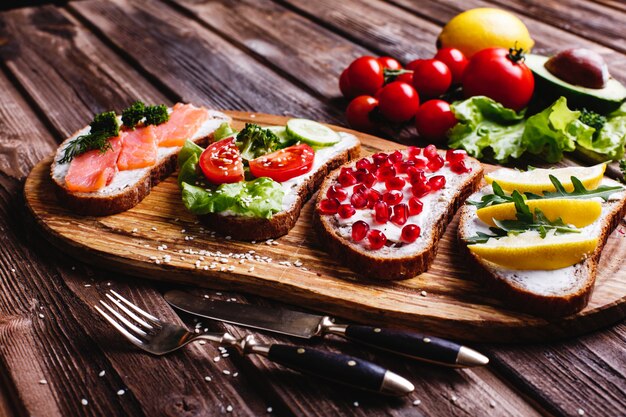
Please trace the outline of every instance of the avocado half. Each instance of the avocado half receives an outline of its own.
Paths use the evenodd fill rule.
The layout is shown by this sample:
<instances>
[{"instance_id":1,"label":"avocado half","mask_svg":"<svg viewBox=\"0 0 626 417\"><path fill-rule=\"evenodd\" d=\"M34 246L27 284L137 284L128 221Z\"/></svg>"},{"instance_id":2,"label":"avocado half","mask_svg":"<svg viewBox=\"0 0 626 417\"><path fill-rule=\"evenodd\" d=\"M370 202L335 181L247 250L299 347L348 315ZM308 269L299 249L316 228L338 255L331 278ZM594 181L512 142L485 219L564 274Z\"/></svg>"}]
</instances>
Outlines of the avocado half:
<instances>
[{"instance_id":1,"label":"avocado half","mask_svg":"<svg viewBox=\"0 0 626 417\"><path fill-rule=\"evenodd\" d=\"M604 88L596 89L583 87L569 83L558 78L547 70L544 65L549 58L545 56L534 54L528 54L525 58L525 63L535 75L535 89L536 93L550 100L555 100L561 96L566 97L569 106L577 109L586 108L601 114L607 114L619 108L626 98L626 87L617 80L610 76Z\"/></svg>"}]
</instances>

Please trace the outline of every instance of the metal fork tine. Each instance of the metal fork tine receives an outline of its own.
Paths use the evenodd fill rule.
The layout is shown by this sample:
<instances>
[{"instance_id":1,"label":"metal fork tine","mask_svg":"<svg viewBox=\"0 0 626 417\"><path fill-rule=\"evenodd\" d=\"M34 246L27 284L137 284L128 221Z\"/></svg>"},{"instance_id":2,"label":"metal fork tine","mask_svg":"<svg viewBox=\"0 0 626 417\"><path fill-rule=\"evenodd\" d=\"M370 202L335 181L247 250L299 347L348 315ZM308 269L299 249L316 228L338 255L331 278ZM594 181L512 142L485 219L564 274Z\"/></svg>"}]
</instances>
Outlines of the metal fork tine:
<instances>
[{"instance_id":1,"label":"metal fork tine","mask_svg":"<svg viewBox=\"0 0 626 417\"><path fill-rule=\"evenodd\" d=\"M120 309L123 311L134 320L144 326L150 329L153 329L153 326L142 319L135 314L123 305L117 300L114 297L107 293L106 296L108 298Z\"/></svg>"},{"instance_id":2,"label":"metal fork tine","mask_svg":"<svg viewBox=\"0 0 626 417\"><path fill-rule=\"evenodd\" d=\"M133 343L138 345L142 345L145 343L133 335L126 329L122 326L105 312L96 305L94 305L94 308L112 325L121 333L128 339Z\"/></svg>"},{"instance_id":3,"label":"metal fork tine","mask_svg":"<svg viewBox=\"0 0 626 417\"><path fill-rule=\"evenodd\" d=\"M116 296L119 300L123 302L128 306L138 313L152 321L156 323L160 323L160 320L156 317L139 308L139 307L129 301L123 297L115 291L111 289L110 292Z\"/></svg>"},{"instance_id":4,"label":"metal fork tine","mask_svg":"<svg viewBox=\"0 0 626 417\"><path fill-rule=\"evenodd\" d=\"M132 323L118 312L103 301L101 299L99 302L112 314L116 317L129 328L138 333L144 336L148 334L143 330Z\"/></svg>"}]
</instances>

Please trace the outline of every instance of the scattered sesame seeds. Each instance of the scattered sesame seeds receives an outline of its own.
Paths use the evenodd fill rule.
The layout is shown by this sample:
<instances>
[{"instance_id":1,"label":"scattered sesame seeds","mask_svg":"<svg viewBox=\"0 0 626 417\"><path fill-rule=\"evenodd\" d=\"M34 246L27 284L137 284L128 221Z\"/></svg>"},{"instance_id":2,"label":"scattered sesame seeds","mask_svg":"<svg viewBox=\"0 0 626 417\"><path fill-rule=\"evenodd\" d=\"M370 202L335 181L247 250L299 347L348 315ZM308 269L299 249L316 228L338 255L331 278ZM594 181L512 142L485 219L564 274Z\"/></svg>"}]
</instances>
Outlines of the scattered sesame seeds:
<instances>
[{"instance_id":1,"label":"scattered sesame seeds","mask_svg":"<svg viewBox=\"0 0 626 417\"><path fill-rule=\"evenodd\" d=\"M415 406L417 406L421 404L421 400L417 399L415 400L414 400L412 404Z\"/></svg>"},{"instance_id":2,"label":"scattered sesame seeds","mask_svg":"<svg viewBox=\"0 0 626 417\"><path fill-rule=\"evenodd\" d=\"M123 389L121 389L117 391L117 395L120 396L125 394L125 390Z\"/></svg>"},{"instance_id":3,"label":"scattered sesame seeds","mask_svg":"<svg viewBox=\"0 0 626 417\"><path fill-rule=\"evenodd\" d=\"M88 405L88 400L84 398L82 399L81 400L81 404L85 406Z\"/></svg>"},{"instance_id":4,"label":"scattered sesame seeds","mask_svg":"<svg viewBox=\"0 0 626 417\"><path fill-rule=\"evenodd\" d=\"M48 383L49 382L45 379L41 379L40 381L39 379L39 384L44 385Z\"/></svg>"},{"instance_id":5,"label":"scattered sesame seeds","mask_svg":"<svg viewBox=\"0 0 626 417\"><path fill-rule=\"evenodd\" d=\"M105 375L105 371L103 369L98 375L99 377L103 377Z\"/></svg>"}]
</instances>

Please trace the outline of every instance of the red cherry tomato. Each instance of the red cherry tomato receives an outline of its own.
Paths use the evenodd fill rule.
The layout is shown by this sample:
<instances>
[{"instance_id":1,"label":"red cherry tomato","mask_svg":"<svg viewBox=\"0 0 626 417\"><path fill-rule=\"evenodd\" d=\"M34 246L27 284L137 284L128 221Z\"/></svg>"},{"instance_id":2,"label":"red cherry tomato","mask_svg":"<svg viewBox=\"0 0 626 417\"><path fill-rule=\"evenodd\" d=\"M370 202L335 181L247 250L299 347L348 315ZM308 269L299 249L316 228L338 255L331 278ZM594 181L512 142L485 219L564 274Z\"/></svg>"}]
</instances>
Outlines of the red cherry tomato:
<instances>
[{"instance_id":1,"label":"red cherry tomato","mask_svg":"<svg viewBox=\"0 0 626 417\"><path fill-rule=\"evenodd\" d=\"M401 74L396 77L395 81L398 81L405 82L412 85L413 79L413 74L411 73L403 73L405 74Z\"/></svg>"},{"instance_id":2,"label":"red cherry tomato","mask_svg":"<svg viewBox=\"0 0 626 417\"><path fill-rule=\"evenodd\" d=\"M434 59L429 59L425 60L415 60L406 66L413 70L413 85L421 97L430 98L439 96L445 93L450 87L452 79L452 75L450 69L441 61Z\"/></svg>"},{"instance_id":3,"label":"red cherry tomato","mask_svg":"<svg viewBox=\"0 0 626 417\"><path fill-rule=\"evenodd\" d=\"M348 69L347 67L341 74L339 80L339 87L342 94L345 98L350 99L351 99L355 96L354 91L351 87L349 78Z\"/></svg>"},{"instance_id":4,"label":"red cherry tomato","mask_svg":"<svg viewBox=\"0 0 626 417\"><path fill-rule=\"evenodd\" d=\"M310 171L313 165L315 155L315 151L307 144L300 144L281 149L269 154L264 155L249 162L250 172L256 177L268 177L278 182L283 182Z\"/></svg>"},{"instance_id":5,"label":"red cherry tomato","mask_svg":"<svg viewBox=\"0 0 626 417\"><path fill-rule=\"evenodd\" d=\"M418 110L415 116L416 127L420 136L433 141L441 140L445 139L447 131L455 125L457 121L448 103L442 100L434 99L423 103Z\"/></svg>"},{"instance_id":6,"label":"red cherry tomato","mask_svg":"<svg viewBox=\"0 0 626 417\"><path fill-rule=\"evenodd\" d=\"M244 172L243 165L238 147L236 146L234 136L211 144L203 151L199 159L199 164L202 171L206 178L212 183L216 184L240 182L244 180Z\"/></svg>"},{"instance_id":7,"label":"red cherry tomato","mask_svg":"<svg viewBox=\"0 0 626 417\"><path fill-rule=\"evenodd\" d=\"M352 100L348 106L346 112L346 117L349 125L358 130L366 131L375 129L375 125L370 117L370 113L379 105L379 101L374 97L363 95Z\"/></svg>"},{"instance_id":8,"label":"red cherry tomato","mask_svg":"<svg viewBox=\"0 0 626 417\"><path fill-rule=\"evenodd\" d=\"M402 69L402 67L400 63L395 59L387 56L385 56L377 58L378 61L384 69L388 69L395 70Z\"/></svg>"},{"instance_id":9,"label":"red cherry tomato","mask_svg":"<svg viewBox=\"0 0 626 417\"><path fill-rule=\"evenodd\" d=\"M463 73L469 61L461 51L455 48L447 47L445 48L439 49L434 58L441 61L448 66L451 72L452 76L452 84L460 84L461 82Z\"/></svg>"},{"instance_id":10,"label":"red cherry tomato","mask_svg":"<svg viewBox=\"0 0 626 417\"><path fill-rule=\"evenodd\" d=\"M377 96L379 100L379 108L382 115L388 120L395 123L401 123L409 120L414 116L418 109L419 105L419 98L418 94L412 86L404 82L395 81L384 86Z\"/></svg>"},{"instance_id":11,"label":"red cherry tomato","mask_svg":"<svg viewBox=\"0 0 626 417\"><path fill-rule=\"evenodd\" d=\"M355 95L373 95L383 86L384 80L383 67L376 58L369 56L363 56L352 62L348 68L348 78L350 87Z\"/></svg>"},{"instance_id":12,"label":"red cherry tomato","mask_svg":"<svg viewBox=\"0 0 626 417\"><path fill-rule=\"evenodd\" d=\"M493 99L508 108L519 111L527 106L532 96L534 88L534 78L530 69L523 63L521 50L509 50L502 48L489 48L480 51L473 56L465 70L462 80L463 91L466 97L478 95L484 95Z\"/></svg>"}]
</instances>

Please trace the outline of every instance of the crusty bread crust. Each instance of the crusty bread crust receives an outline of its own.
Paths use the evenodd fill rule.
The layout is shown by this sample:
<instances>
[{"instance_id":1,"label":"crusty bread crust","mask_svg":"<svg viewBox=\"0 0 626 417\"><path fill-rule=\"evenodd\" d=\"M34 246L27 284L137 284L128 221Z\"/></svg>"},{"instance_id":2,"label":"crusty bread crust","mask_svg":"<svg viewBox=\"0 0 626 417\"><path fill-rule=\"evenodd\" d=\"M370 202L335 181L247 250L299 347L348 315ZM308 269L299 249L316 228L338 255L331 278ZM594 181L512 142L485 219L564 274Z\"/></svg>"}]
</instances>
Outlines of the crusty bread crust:
<instances>
[{"instance_id":1,"label":"crusty bread crust","mask_svg":"<svg viewBox=\"0 0 626 417\"><path fill-rule=\"evenodd\" d=\"M313 224L322 246L329 253L365 278L376 280L399 280L411 278L426 271L432 263L437 253L438 242L452 219L456 211L466 198L476 190L481 182L483 169L479 162L469 157L473 171L460 186L452 197L446 211L440 217L436 223L432 225L433 231L432 238L425 249L413 254L402 257L386 257L356 245L339 236L335 226L330 220L332 216L321 216L316 209L313 214ZM320 189L316 203L316 208L326 194L327 189L333 184L340 172L339 168L327 177ZM347 164L348 168L354 164Z\"/></svg>"},{"instance_id":2,"label":"crusty bread crust","mask_svg":"<svg viewBox=\"0 0 626 417\"><path fill-rule=\"evenodd\" d=\"M175 171L177 166L177 152L162 158L133 184L114 194L106 194L82 192L73 192L67 189L63 180L54 174L57 168L57 161L61 156L61 151L69 141L86 128L83 128L74 133L60 145L52 163L50 171L57 197L60 203L78 214L94 216L104 216L119 213L130 209L140 203L150 192L152 188ZM210 142L213 134L193 139L197 145L205 146ZM231 120L228 116L215 112L214 118L223 117L224 121Z\"/></svg>"},{"instance_id":3,"label":"crusty bread crust","mask_svg":"<svg viewBox=\"0 0 626 417\"><path fill-rule=\"evenodd\" d=\"M603 248L609 236L626 215L626 196L619 201L615 202L599 237L599 243L594 252L586 259L576 266L576 277L584 282L578 291L560 295L547 295L537 294L520 287L512 285L500 275L493 273L479 257L470 252L463 240L460 231L458 235L460 245L464 256L472 260L470 263L475 274L472 275L475 279L489 287L492 292L508 307L530 314L548 318L566 316L582 310L588 303L594 288L597 272L597 268ZM472 215L464 205L460 211L459 231L465 229L465 224L473 220Z\"/></svg>"},{"instance_id":4,"label":"crusty bread crust","mask_svg":"<svg viewBox=\"0 0 626 417\"><path fill-rule=\"evenodd\" d=\"M215 213L199 216L201 222L213 230L238 240L261 240L277 238L286 234L294 227L299 217L302 207L311 197L327 175L336 168L360 155L360 145L357 141L356 145L336 155L319 168L310 178L300 184L297 189L297 196L293 205L287 210L282 211L274 215L269 219L231 215L226 215Z\"/></svg>"}]
</instances>

